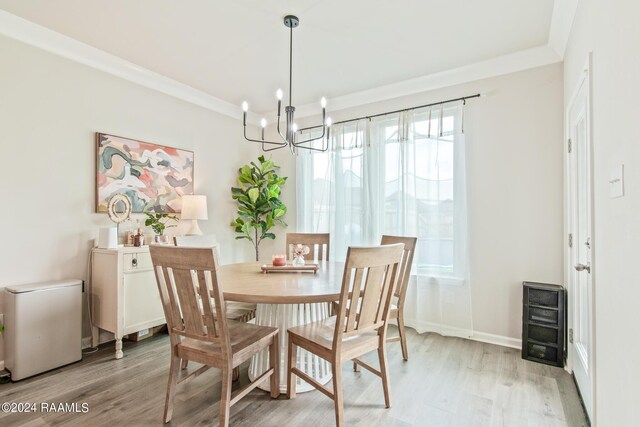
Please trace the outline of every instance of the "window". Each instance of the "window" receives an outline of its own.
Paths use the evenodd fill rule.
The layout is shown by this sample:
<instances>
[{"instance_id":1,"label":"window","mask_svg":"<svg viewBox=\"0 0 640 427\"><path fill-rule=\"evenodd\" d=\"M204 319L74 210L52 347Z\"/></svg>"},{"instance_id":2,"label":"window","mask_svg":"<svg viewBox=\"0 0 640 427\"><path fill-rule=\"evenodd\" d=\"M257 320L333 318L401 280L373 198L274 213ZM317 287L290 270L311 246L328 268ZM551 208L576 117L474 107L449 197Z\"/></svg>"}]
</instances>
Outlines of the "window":
<instances>
[{"instance_id":1,"label":"window","mask_svg":"<svg viewBox=\"0 0 640 427\"><path fill-rule=\"evenodd\" d=\"M436 277L463 278L466 271L466 203L464 179L464 142L460 131L459 108L439 108L435 110L417 110L334 126L330 148L327 152L302 152L298 157L298 175L297 184L299 229L311 232L332 232L332 250L337 259L344 258L348 245L378 244L381 234L413 235L419 237L414 263L414 273Z\"/></svg>"}]
</instances>

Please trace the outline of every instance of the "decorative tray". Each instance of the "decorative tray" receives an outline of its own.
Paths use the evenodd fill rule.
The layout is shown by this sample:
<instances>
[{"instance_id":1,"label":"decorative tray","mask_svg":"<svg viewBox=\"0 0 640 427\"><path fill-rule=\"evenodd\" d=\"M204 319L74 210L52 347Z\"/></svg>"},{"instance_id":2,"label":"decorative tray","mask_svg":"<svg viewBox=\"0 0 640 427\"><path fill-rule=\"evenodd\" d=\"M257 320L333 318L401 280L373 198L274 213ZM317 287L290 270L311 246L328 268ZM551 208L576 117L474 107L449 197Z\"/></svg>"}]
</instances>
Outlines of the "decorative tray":
<instances>
[{"instance_id":1,"label":"decorative tray","mask_svg":"<svg viewBox=\"0 0 640 427\"><path fill-rule=\"evenodd\" d=\"M295 266L289 263L283 266L275 266L268 264L262 265L261 269L263 273L267 274L271 272L312 272L315 274L319 269L319 265L314 263L306 264L302 266Z\"/></svg>"}]
</instances>

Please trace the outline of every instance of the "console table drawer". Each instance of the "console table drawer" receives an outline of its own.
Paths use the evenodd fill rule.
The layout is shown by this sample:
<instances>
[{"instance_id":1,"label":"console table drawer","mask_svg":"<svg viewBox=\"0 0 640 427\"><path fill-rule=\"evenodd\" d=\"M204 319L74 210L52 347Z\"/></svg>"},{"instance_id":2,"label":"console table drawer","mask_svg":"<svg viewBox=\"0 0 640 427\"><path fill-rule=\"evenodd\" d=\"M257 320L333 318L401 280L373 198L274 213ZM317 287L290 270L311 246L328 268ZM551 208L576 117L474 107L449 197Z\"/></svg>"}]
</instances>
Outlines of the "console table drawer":
<instances>
[{"instance_id":1,"label":"console table drawer","mask_svg":"<svg viewBox=\"0 0 640 427\"><path fill-rule=\"evenodd\" d=\"M152 270L153 268L152 261L149 252L140 252L123 254L123 268L125 273L133 272L135 271Z\"/></svg>"}]
</instances>

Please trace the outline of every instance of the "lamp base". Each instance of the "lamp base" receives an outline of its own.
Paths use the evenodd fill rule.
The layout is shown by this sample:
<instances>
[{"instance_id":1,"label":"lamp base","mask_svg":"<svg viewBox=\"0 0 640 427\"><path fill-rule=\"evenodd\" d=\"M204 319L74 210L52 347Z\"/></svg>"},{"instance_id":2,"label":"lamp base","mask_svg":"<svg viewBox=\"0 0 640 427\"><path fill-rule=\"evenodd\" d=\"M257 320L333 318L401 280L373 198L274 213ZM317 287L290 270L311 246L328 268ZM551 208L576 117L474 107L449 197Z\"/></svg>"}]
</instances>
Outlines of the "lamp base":
<instances>
[{"instance_id":1,"label":"lamp base","mask_svg":"<svg viewBox=\"0 0 640 427\"><path fill-rule=\"evenodd\" d=\"M193 235L203 235L203 233L200 228L197 220L193 219L191 223L191 228L187 231L186 235L188 236Z\"/></svg>"}]
</instances>

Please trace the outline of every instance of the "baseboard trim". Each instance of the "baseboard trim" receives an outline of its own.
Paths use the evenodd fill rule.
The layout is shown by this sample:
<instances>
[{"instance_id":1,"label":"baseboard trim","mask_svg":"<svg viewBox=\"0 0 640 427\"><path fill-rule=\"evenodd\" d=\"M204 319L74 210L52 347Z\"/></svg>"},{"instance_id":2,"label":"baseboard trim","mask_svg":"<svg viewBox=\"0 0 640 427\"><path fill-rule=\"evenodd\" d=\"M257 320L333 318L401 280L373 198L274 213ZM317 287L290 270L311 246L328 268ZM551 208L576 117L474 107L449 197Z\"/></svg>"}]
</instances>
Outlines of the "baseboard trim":
<instances>
[{"instance_id":1,"label":"baseboard trim","mask_svg":"<svg viewBox=\"0 0 640 427\"><path fill-rule=\"evenodd\" d=\"M514 338L498 335L482 332L475 331L470 339L477 341L482 342L493 344L516 349L521 350L522 346L521 339Z\"/></svg>"},{"instance_id":2,"label":"baseboard trim","mask_svg":"<svg viewBox=\"0 0 640 427\"><path fill-rule=\"evenodd\" d=\"M521 350L521 339L514 338L466 329L454 327L446 325L428 322L419 321L414 319L405 319L406 326L415 329L418 333L433 332L445 336L450 336L463 338L475 341L488 343Z\"/></svg>"},{"instance_id":3,"label":"baseboard trim","mask_svg":"<svg viewBox=\"0 0 640 427\"><path fill-rule=\"evenodd\" d=\"M451 336L469 339L473 336L473 331L468 329L454 327L447 325L421 321L414 319L407 319L405 321L405 325L414 329L419 333L432 332L445 336Z\"/></svg>"}]
</instances>

